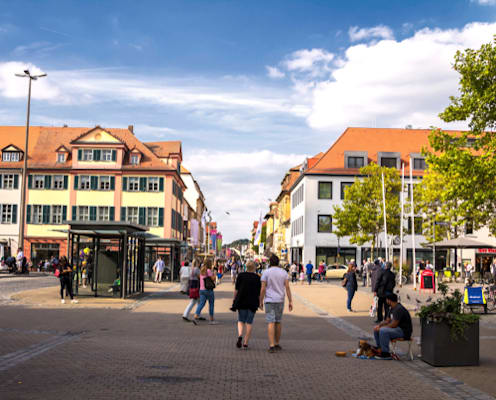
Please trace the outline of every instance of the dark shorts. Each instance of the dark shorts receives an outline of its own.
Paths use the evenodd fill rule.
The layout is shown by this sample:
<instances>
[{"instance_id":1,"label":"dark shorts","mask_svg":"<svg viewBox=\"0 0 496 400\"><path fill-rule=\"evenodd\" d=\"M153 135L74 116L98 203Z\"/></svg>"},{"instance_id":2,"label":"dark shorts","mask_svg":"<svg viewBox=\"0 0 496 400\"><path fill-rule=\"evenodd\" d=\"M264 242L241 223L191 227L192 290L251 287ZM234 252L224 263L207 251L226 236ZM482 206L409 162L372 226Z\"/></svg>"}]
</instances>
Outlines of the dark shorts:
<instances>
[{"instance_id":1,"label":"dark shorts","mask_svg":"<svg viewBox=\"0 0 496 400\"><path fill-rule=\"evenodd\" d=\"M238 310L238 321L244 323L248 324L252 324L254 319L255 314L256 313L252 311L247 309L241 309L243 310Z\"/></svg>"}]
</instances>

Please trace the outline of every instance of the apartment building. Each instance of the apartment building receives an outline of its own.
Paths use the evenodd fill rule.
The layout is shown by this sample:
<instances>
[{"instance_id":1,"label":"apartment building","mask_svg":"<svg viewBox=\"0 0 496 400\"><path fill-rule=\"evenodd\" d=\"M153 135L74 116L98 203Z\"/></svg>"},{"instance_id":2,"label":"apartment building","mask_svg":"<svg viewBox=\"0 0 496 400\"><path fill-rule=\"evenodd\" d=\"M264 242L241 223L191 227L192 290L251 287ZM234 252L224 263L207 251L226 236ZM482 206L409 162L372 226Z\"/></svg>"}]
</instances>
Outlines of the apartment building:
<instances>
[{"instance_id":1,"label":"apartment building","mask_svg":"<svg viewBox=\"0 0 496 400\"><path fill-rule=\"evenodd\" d=\"M182 165L181 166L181 177L186 187L184 194L184 198L189 206L188 223L188 234L187 238L190 245L197 250L205 250L205 231L201 223L201 219L203 214L206 209L205 198L198 183L193 176L191 172Z\"/></svg>"}]
</instances>

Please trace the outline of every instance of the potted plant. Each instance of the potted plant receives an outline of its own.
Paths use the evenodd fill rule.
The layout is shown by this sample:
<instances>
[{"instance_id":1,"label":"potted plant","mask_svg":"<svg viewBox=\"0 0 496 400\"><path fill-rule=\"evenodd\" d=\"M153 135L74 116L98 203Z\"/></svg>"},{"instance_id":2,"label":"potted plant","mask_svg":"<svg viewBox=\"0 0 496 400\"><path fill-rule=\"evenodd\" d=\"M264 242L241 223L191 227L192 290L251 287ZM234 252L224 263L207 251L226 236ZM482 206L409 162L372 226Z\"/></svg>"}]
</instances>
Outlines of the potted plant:
<instances>
[{"instance_id":1,"label":"potted plant","mask_svg":"<svg viewBox=\"0 0 496 400\"><path fill-rule=\"evenodd\" d=\"M434 366L470 366L479 364L479 316L474 314L463 314L461 309L462 299L462 293L457 289L448 294L449 289L446 284L439 283L438 288L443 297L430 304L422 306L419 315L421 323L421 356L422 360Z\"/></svg>"}]
</instances>

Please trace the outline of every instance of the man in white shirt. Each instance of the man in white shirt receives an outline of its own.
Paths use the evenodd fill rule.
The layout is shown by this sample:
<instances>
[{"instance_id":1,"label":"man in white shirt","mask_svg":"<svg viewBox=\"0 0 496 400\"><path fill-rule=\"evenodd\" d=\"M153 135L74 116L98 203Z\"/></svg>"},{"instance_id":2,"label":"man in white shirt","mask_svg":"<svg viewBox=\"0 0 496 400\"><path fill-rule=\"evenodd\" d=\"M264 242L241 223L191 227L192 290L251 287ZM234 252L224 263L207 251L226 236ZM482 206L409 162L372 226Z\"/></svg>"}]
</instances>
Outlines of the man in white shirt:
<instances>
[{"instance_id":1,"label":"man in white shirt","mask_svg":"<svg viewBox=\"0 0 496 400\"><path fill-rule=\"evenodd\" d=\"M427 261L426 267L425 268L432 271L434 270L434 267L430 261Z\"/></svg>"},{"instance_id":2,"label":"man in white shirt","mask_svg":"<svg viewBox=\"0 0 496 400\"><path fill-rule=\"evenodd\" d=\"M466 274L467 278L472 279L472 273L474 272L474 268L470 262L468 262L465 264Z\"/></svg>"},{"instance_id":3,"label":"man in white shirt","mask_svg":"<svg viewBox=\"0 0 496 400\"><path fill-rule=\"evenodd\" d=\"M19 272L21 269L22 265L22 261L24 257L23 250L23 249L19 247L18 250L18 252L16 258L17 265Z\"/></svg>"},{"instance_id":4,"label":"man in white shirt","mask_svg":"<svg viewBox=\"0 0 496 400\"><path fill-rule=\"evenodd\" d=\"M181 268L179 273L180 277L180 289L181 293L186 294L187 294L188 290L188 286L191 273L191 270L189 265L189 261L185 261L183 266Z\"/></svg>"},{"instance_id":5,"label":"man in white shirt","mask_svg":"<svg viewBox=\"0 0 496 400\"><path fill-rule=\"evenodd\" d=\"M162 275L165 268L165 266L164 261L163 261L161 256L159 256L153 267L153 269L155 272L155 278L154 282L157 283L161 283Z\"/></svg>"}]
</instances>

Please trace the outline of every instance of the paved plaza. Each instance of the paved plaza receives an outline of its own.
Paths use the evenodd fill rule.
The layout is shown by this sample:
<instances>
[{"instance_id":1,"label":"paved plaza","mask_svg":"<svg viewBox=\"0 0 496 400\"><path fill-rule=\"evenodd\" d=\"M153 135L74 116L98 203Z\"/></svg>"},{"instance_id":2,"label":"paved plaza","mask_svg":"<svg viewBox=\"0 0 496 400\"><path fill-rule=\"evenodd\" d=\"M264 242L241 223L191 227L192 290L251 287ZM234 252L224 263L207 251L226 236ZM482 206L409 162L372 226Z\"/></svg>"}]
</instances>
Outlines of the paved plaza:
<instances>
[{"instance_id":1,"label":"paved plaza","mask_svg":"<svg viewBox=\"0 0 496 400\"><path fill-rule=\"evenodd\" d=\"M295 311L285 315L282 341L283 351L272 355L267 352L267 341L263 314L257 314L249 350L238 350L235 346L235 314L229 311L232 300L232 283L225 281L216 289L216 316L220 324L212 327L206 323L196 326L181 320L181 314L188 301L175 284L147 285L147 296L136 301L102 300L97 304L94 299L80 298L80 304L59 304L57 286L17 294L14 301L0 307L0 399L190 399L197 396L206 399L242 399L246 398L273 399L448 399L489 398L496 393L496 385L489 374L494 370L494 358L484 356L484 349L494 346L490 328L482 324L481 335L490 339L481 339L481 366L477 368L435 369L420 361L384 361L358 360L351 357L337 358L334 352L355 350L358 337L370 334L373 324L367 313L370 297L368 291L358 291L354 305L357 313L345 314L345 291L336 284L298 285L292 286L295 296ZM39 305L34 302L36 292L42 301ZM419 336L418 326L414 326L414 335ZM477 380L475 374L487 378Z\"/></svg>"}]
</instances>

